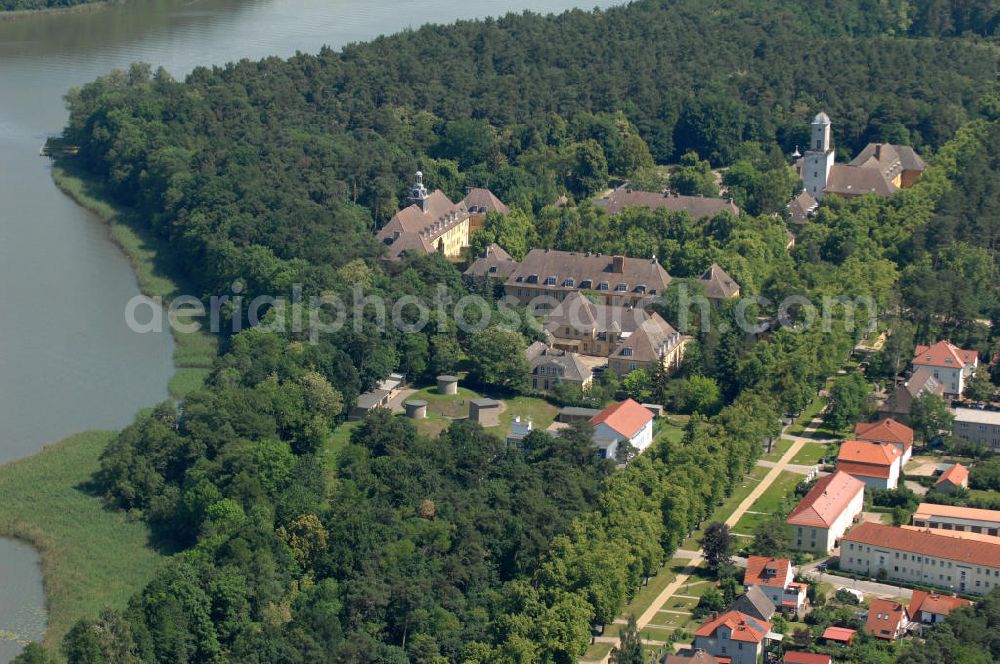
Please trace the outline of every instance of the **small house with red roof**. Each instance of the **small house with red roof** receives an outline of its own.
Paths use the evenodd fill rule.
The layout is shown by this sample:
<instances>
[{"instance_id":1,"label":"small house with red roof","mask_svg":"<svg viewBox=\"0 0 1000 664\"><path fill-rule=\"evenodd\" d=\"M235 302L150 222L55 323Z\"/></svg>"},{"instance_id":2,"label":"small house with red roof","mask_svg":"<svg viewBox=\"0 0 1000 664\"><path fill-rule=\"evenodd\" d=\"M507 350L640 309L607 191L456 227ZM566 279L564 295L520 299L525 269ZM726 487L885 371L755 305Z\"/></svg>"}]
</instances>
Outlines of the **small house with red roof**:
<instances>
[{"instance_id":1,"label":"small house with red roof","mask_svg":"<svg viewBox=\"0 0 1000 664\"><path fill-rule=\"evenodd\" d=\"M795 651L788 651L783 655L782 664L832 664L832 656L823 654L801 652Z\"/></svg>"},{"instance_id":2,"label":"small house with red roof","mask_svg":"<svg viewBox=\"0 0 1000 664\"><path fill-rule=\"evenodd\" d=\"M818 480L814 486L790 513L786 520L792 529L792 543L795 550L817 553L823 555L829 554L836 546L842 536L862 513L865 483L842 471L837 471Z\"/></svg>"},{"instance_id":3,"label":"small house with red roof","mask_svg":"<svg viewBox=\"0 0 1000 664\"><path fill-rule=\"evenodd\" d=\"M860 441L895 445L901 453L901 464L905 466L911 457L914 440L914 433L913 429L890 418L886 418L876 422L859 424L855 425L855 439Z\"/></svg>"},{"instance_id":4,"label":"small house with red roof","mask_svg":"<svg viewBox=\"0 0 1000 664\"><path fill-rule=\"evenodd\" d=\"M893 445L885 445L860 441L845 441L841 446L837 462L837 469L846 472L865 483L869 488L882 489L896 489L901 471L901 461L902 453Z\"/></svg>"},{"instance_id":5,"label":"small house with red roof","mask_svg":"<svg viewBox=\"0 0 1000 664\"><path fill-rule=\"evenodd\" d=\"M771 630L771 623L762 621L737 611L729 611L720 615L714 616L701 625L694 633L694 648L703 650L719 658L729 658L732 664L756 664L762 655Z\"/></svg>"},{"instance_id":6,"label":"small house with red roof","mask_svg":"<svg viewBox=\"0 0 1000 664\"><path fill-rule=\"evenodd\" d=\"M965 606L972 606L973 603L969 600L953 596L930 593L914 589L908 609L908 613L913 621L923 624L932 624L943 621L953 610Z\"/></svg>"},{"instance_id":7,"label":"small house with red roof","mask_svg":"<svg viewBox=\"0 0 1000 664\"><path fill-rule=\"evenodd\" d=\"M961 488L968 488L969 476L969 472L961 463L955 463L944 471L938 479L934 487L934 492L950 493Z\"/></svg>"},{"instance_id":8,"label":"small house with red roof","mask_svg":"<svg viewBox=\"0 0 1000 664\"><path fill-rule=\"evenodd\" d=\"M828 642L832 642L844 645L850 645L853 641L856 634L856 630L837 626L830 626L825 629L821 638Z\"/></svg>"},{"instance_id":9,"label":"small house with red roof","mask_svg":"<svg viewBox=\"0 0 1000 664\"><path fill-rule=\"evenodd\" d=\"M630 398L624 401L608 406L590 420L594 428L593 439L599 450L602 458L614 459L621 443L626 441L641 452L651 444L653 436L653 423L654 417L651 411Z\"/></svg>"},{"instance_id":10,"label":"small house with red roof","mask_svg":"<svg viewBox=\"0 0 1000 664\"><path fill-rule=\"evenodd\" d=\"M868 614L865 625L865 631L877 638L894 641L906 635L910 622L907 606L892 600L876 598L870 601Z\"/></svg>"},{"instance_id":11,"label":"small house with red roof","mask_svg":"<svg viewBox=\"0 0 1000 664\"><path fill-rule=\"evenodd\" d=\"M974 372L978 364L978 355L976 351L960 349L948 341L940 341L930 346L917 346L912 363L912 368L915 373L922 368L927 369L936 380L942 385L945 396L950 397L961 397L966 383Z\"/></svg>"},{"instance_id":12,"label":"small house with red roof","mask_svg":"<svg viewBox=\"0 0 1000 664\"><path fill-rule=\"evenodd\" d=\"M799 613L805 608L807 585L794 581L794 571L790 559L776 558L760 556L749 556L743 582L744 589L748 590L755 585L767 596L776 607L786 613Z\"/></svg>"}]
</instances>

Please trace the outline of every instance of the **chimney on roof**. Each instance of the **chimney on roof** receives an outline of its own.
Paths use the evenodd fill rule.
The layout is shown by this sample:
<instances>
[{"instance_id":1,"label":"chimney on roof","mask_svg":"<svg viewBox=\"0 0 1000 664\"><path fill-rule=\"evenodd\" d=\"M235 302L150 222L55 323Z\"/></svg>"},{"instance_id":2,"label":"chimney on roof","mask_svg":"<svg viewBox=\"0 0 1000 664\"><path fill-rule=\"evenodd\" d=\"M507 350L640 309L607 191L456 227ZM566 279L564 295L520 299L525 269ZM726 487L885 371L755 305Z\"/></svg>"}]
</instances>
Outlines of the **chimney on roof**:
<instances>
[{"instance_id":1,"label":"chimney on roof","mask_svg":"<svg viewBox=\"0 0 1000 664\"><path fill-rule=\"evenodd\" d=\"M874 152L877 161L881 159L881 152L882 144L880 143L876 143L875 145Z\"/></svg>"},{"instance_id":2,"label":"chimney on roof","mask_svg":"<svg viewBox=\"0 0 1000 664\"><path fill-rule=\"evenodd\" d=\"M612 259L613 268L612 271L617 274L622 274L624 271L624 256L620 255L614 255Z\"/></svg>"}]
</instances>

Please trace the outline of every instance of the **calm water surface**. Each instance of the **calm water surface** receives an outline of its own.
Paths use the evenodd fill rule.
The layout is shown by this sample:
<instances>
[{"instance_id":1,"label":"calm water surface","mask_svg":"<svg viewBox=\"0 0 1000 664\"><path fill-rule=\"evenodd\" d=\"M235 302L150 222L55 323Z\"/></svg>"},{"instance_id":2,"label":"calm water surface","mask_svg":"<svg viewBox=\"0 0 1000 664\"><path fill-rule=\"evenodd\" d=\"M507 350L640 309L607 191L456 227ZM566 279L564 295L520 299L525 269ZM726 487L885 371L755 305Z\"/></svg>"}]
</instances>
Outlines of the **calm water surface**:
<instances>
[{"instance_id":1,"label":"calm water surface","mask_svg":"<svg viewBox=\"0 0 1000 664\"><path fill-rule=\"evenodd\" d=\"M561 11L580 3L569 0L382 0L135 0L125 5L72 14L31 16L0 24L0 463L31 454L47 443L85 429L122 427L138 409L165 399L173 344L168 335L130 334L123 319L124 303L138 292L128 261L108 240L104 226L60 193L51 182L48 162L37 154L46 137L59 132L67 117L61 95L111 69L143 60L181 77L198 64L223 64L232 60L317 51L322 45L339 46L431 22L439 23L529 9L541 12ZM45 622L37 555L30 547L0 539L0 662L7 662L20 650L22 641L40 638ZM606 1L583 3L586 7L616 4Z\"/></svg>"}]
</instances>

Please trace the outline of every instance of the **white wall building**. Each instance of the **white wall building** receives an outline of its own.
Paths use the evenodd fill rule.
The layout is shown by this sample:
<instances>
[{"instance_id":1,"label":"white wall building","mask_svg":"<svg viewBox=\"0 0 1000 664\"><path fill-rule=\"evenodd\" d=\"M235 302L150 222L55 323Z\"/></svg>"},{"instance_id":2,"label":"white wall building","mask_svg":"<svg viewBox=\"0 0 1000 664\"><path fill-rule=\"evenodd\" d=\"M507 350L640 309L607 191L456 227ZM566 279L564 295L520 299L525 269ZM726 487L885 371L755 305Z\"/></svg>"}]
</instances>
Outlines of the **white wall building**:
<instances>
[{"instance_id":1,"label":"white wall building","mask_svg":"<svg viewBox=\"0 0 1000 664\"><path fill-rule=\"evenodd\" d=\"M826 555L833 551L840 539L862 512L865 484L842 470L820 479L810 491L791 512L786 521L792 529L791 543L795 550L810 552Z\"/></svg>"}]
</instances>

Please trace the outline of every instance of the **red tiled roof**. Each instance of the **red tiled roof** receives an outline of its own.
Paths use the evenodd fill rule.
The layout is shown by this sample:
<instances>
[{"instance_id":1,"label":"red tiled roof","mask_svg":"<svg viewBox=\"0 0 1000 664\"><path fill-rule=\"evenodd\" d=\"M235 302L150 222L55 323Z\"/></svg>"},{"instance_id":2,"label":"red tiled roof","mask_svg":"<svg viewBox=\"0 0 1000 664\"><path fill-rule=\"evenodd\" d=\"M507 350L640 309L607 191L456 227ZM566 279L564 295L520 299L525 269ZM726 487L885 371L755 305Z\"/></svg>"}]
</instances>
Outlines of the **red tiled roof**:
<instances>
[{"instance_id":1,"label":"red tiled roof","mask_svg":"<svg viewBox=\"0 0 1000 664\"><path fill-rule=\"evenodd\" d=\"M942 473L942 474L935 484L939 485L947 481L956 486L967 486L969 474L967 469L959 463L956 463Z\"/></svg>"},{"instance_id":2,"label":"red tiled roof","mask_svg":"<svg viewBox=\"0 0 1000 664\"><path fill-rule=\"evenodd\" d=\"M949 368L962 368L967 365L974 365L977 360L977 351L960 349L948 341L940 341L931 346L917 346L912 363L915 366L933 366Z\"/></svg>"},{"instance_id":3,"label":"red tiled roof","mask_svg":"<svg viewBox=\"0 0 1000 664\"><path fill-rule=\"evenodd\" d=\"M955 518L1000 523L1000 510L993 510L929 503L920 503L914 514L914 518L923 519L928 519L935 517Z\"/></svg>"},{"instance_id":4,"label":"red tiled roof","mask_svg":"<svg viewBox=\"0 0 1000 664\"><path fill-rule=\"evenodd\" d=\"M711 620L705 622L694 632L694 636L711 637L721 625L727 627L732 631L731 640L755 643L760 643L771 630L771 623L763 621L737 611L729 611Z\"/></svg>"},{"instance_id":5,"label":"red tiled roof","mask_svg":"<svg viewBox=\"0 0 1000 664\"><path fill-rule=\"evenodd\" d=\"M744 586L759 585L780 588L784 588L791 564L790 560L758 556L749 556L743 582Z\"/></svg>"},{"instance_id":6,"label":"red tiled roof","mask_svg":"<svg viewBox=\"0 0 1000 664\"><path fill-rule=\"evenodd\" d=\"M637 402L629 398L619 403L610 405L591 419L591 423L595 426L603 423L621 435L630 439L635 435L649 422L653 419L652 413Z\"/></svg>"},{"instance_id":7,"label":"red tiled roof","mask_svg":"<svg viewBox=\"0 0 1000 664\"><path fill-rule=\"evenodd\" d=\"M853 475L860 475L870 477L889 478L891 466L901 457L901 452L893 445L888 445L858 441L845 441L841 446L838 457L837 468Z\"/></svg>"},{"instance_id":8,"label":"red tiled roof","mask_svg":"<svg viewBox=\"0 0 1000 664\"><path fill-rule=\"evenodd\" d=\"M913 620L917 620L921 611L941 615L948 615L955 609L964 606L971 606L972 602L966 599L934 593L928 593L924 591L914 590L909 604L908 613Z\"/></svg>"},{"instance_id":9,"label":"red tiled roof","mask_svg":"<svg viewBox=\"0 0 1000 664\"><path fill-rule=\"evenodd\" d=\"M872 423L856 424L855 429L855 436L857 440L870 442L891 443L897 443L902 445L904 450L912 447L914 439L914 433L913 429L890 418L888 418Z\"/></svg>"},{"instance_id":10,"label":"red tiled roof","mask_svg":"<svg viewBox=\"0 0 1000 664\"><path fill-rule=\"evenodd\" d=\"M829 655L791 651L786 651L783 658L783 664L832 664L832 657Z\"/></svg>"},{"instance_id":11,"label":"red tiled roof","mask_svg":"<svg viewBox=\"0 0 1000 664\"><path fill-rule=\"evenodd\" d=\"M787 523L794 525L829 528L843 512L858 493L863 492L865 483L840 470L821 478L791 512L787 519Z\"/></svg>"},{"instance_id":12,"label":"red tiled roof","mask_svg":"<svg viewBox=\"0 0 1000 664\"><path fill-rule=\"evenodd\" d=\"M900 624L906 621L906 607L899 603L890 600L874 598L870 601L869 610L865 626L866 631L876 637L889 640L895 640Z\"/></svg>"},{"instance_id":13,"label":"red tiled roof","mask_svg":"<svg viewBox=\"0 0 1000 664\"><path fill-rule=\"evenodd\" d=\"M953 561L996 568L1000 567L1000 544L958 538L941 535L925 530L904 529L871 522L864 522L849 532L842 540L842 550L845 543L851 542L906 551L912 554L926 555Z\"/></svg>"},{"instance_id":14,"label":"red tiled roof","mask_svg":"<svg viewBox=\"0 0 1000 664\"><path fill-rule=\"evenodd\" d=\"M856 633L856 630L840 627L833 626L826 628L822 635L822 638L835 641L847 643L849 644L853 639Z\"/></svg>"}]
</instances>

